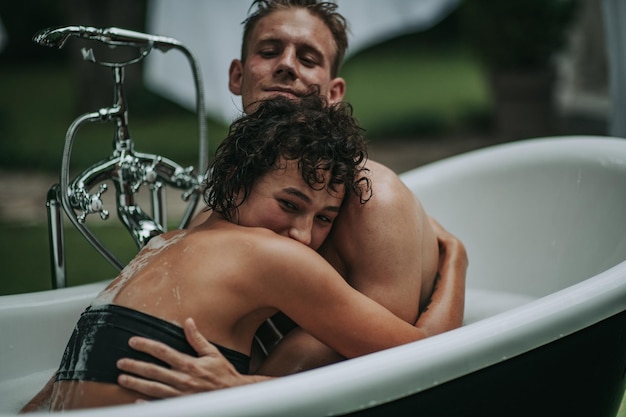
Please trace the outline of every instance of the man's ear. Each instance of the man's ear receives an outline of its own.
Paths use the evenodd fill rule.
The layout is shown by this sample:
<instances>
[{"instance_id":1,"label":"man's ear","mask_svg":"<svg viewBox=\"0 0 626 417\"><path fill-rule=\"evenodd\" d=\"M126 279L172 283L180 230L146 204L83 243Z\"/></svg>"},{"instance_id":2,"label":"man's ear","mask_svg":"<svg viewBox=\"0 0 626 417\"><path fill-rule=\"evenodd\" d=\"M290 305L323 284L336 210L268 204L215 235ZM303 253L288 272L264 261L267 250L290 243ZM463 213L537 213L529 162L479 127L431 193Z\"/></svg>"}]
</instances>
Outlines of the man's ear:
<instances>
[{"instance_id":1,"label":"man's ear","mask_svg":"<svg viewBox=\"0 0 626 417\"><path fill-rule=\"evenodd\" d=\"M230 64L229 73L229 82L228 86L231 93L235 95L241 95L242 84L243 72L243 65L242 61L238 59L234 59Z\"/></svg>"},{"instance_id":2,"label":"man's ear","mask_svg":"<svg viewBox=\"0 0 626 417\"><path fill-rule=\"evenodd\" d=\"M342 101L346 91L346 83L344 79L340 77L336 77L330 81L328 93L328 98L329 104L333 104Z\"/></svg>"}]
</instances>

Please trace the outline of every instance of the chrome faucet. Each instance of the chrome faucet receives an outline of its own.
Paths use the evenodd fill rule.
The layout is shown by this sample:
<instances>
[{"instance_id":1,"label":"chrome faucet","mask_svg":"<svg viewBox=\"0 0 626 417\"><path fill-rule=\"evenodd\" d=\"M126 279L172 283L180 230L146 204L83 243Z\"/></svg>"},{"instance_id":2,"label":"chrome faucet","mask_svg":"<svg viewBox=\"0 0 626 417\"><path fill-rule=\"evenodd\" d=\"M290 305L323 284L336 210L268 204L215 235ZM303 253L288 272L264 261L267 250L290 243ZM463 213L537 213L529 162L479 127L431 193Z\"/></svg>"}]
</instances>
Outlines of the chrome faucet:
<instances>
[{"instance_id":1,"label":"chrome faucet","mask_svg":"<svg viewBox=\"0 0 626 417\"><path fill-rule=\"evenodd\" d=\"M106 181L113 182L116 194L116 208L118 217L131 234L140 250L151 238L167 230L166 206L164 195L165 187L169 186L183 191L182 198L189 203L178 228L186 227L197 206L208 163L208 147L206 121L201 74L196 59L188 49L175 39L116 28L97 28L82 26L69 26L46 29L36 34L32 40L44 46L62 48L70 37L75 37L96 40L112 46L131 46L139 48L140 53L136 58L120 63L98 61L91 49L82 49L84 60L112 68L114 82L114 102L112 106L79 116L69 127L65 138L60 179L60 183L52 186L47 196L48 219L53 289L66 286L65 252L61 208L70 221L104 258L120 271L124 264L87 228L85 221L88 215L97 214L103 221L109 217L109 211L104 206L101 197L108 189ZM192 167L183 167L171 160L159 155L136 152L129 128L127 102L124 91L124 67L140 61L151 52L153 48L166 52L173 48L181 50L189 60L193 72L196 90L196 109L199 127L199 160L197 170ZM91 166L70 180L70 162L72 147L79 129L88 122L113 122L115 127L112 155ZM149 189L151 198L151 215L142 209L136 200L137 193L144 186Z\"/></svg>"}]
</instances>

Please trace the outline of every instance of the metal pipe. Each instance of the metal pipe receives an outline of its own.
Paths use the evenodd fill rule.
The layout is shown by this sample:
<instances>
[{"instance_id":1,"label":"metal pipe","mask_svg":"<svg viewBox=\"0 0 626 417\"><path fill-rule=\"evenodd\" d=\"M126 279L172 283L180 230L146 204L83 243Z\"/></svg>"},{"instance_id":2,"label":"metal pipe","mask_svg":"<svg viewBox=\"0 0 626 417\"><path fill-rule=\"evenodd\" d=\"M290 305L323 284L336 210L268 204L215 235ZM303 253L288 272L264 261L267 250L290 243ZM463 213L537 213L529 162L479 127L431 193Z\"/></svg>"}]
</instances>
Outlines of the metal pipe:
<instances>
[{"instance_id":1,"label":"metal pipe","mask_svg":"<svg viewBox=\"0 0 626 417\"><path fill-rule=\"evenodd\" d=\"M96 40L112 46L123 45L141 48L141 56L127 62L115 63L96 61L92 51L82 51L85 58L97 64L112 67L115 87L114 106L82 115L72 122L66 134L63 153L60 183L51 189L48 204L53 285L56 289L65 285L65 264L62 222L59 206L63 209L72 223L92 246L116 268L121 271L123 264L97 238L84 224L87 214L99 213L104 220L109 214L104 208L100 196L106 189L105 179L112 181L116 189L117 210L119 218L133 236L139 248L143 247L149 239L165 231L167 226L167 210L163 188L165 184L184 190L183 199L189 202L179 227L187 227L200 198L200 189L208 164L208 146L206 117L204 105L204 88L199 66L192 52L178 41L172 38L141 33L113 27L102 29L85 26L69 26L42 30L32 39L37 43L50 47L62 48L71 36ZM198 173L194 175L192 167L184 169L174 162L160 156L135 153L128 126L128 110L123 86L124 78L123 67L139 61L149 54L153 47L165 52L173 48L180 50L189 61L196 89L196 110L198 117ZM69 177L71 153L76 134L83 124L96 121L114 121L115 127L113 156L96 164L84 171L70 183ZM143 184L150 184L152 211L152 219L136 204L135 195ZM91 195L90 190L98 184L102 185L99 192ZM77 217L76 210L83 211Z\"/></svg>"},{"instance_id":2,"label":"metal pipe","mask_svg":"<svg viewBox=\"0 0 626 417\"><path fill-rule=\"evenodd\" d=\"M167 225L167 206L164 195L165 194L165 190L161 183L157 181L157 183L150 185L151 205L152 209L153 219L160 225L164 232L168 230Z\"/></svg>"},{"instance_id":3,"label":"metal pipe","mask_svg":"<svg viewBox=\"0 0 626 417\"><path fill-rule=\"evenodd\" d=\"M66 268L64 247L64 234L62 218L62 210L61 203L59 199L59 184L54 184L48 191L46 204L48 217L48 230L50 253L50 261L52 284L52 289L64 288L66 285Z\"/></svg>"},{"instance_id":4,"label":"metal pipe","mask_svg":"<svg viewBox=\"0 0 626 417\"><path fill-rule=\"evenodd\" d=\"M75 135L79 128L85 123L90 122L105 120L118 113L119 108L111 108L109 109L102 109L98 112L88 113L80 116L72 122L66 134L62 160L62 167L60 179L61 192L60 193L62 206L66 214L72 223L81 233L86 240L104 257L115 267L120 271L123 267L122 262L103 245L77 218L70 203L70 195L72 195L72 191L69 186L69 173L71 152Z\"/></svg>"}]
</instances>

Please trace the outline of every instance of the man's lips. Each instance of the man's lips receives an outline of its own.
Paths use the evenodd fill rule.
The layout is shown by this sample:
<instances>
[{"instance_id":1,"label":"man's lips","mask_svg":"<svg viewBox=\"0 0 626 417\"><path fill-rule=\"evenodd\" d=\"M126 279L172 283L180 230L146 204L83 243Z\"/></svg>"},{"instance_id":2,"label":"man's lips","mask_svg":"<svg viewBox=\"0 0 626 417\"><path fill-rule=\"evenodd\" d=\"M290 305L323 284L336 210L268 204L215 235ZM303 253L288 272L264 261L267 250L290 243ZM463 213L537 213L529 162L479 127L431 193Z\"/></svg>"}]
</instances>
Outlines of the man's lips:
<instances>
[{"instance_id":1,"label":"man's lips","mask_svg":"<svg viewBox=\"0 0 626 417\"><path fill-rule=\"evenodd\" d=\"M294 90L282 88L269 88L264 91L268 92L273 94L271 95L279 95L288 97L293 98L298 98L302 96L303 95L299 92Z\"/></svg>"}]
</instances>

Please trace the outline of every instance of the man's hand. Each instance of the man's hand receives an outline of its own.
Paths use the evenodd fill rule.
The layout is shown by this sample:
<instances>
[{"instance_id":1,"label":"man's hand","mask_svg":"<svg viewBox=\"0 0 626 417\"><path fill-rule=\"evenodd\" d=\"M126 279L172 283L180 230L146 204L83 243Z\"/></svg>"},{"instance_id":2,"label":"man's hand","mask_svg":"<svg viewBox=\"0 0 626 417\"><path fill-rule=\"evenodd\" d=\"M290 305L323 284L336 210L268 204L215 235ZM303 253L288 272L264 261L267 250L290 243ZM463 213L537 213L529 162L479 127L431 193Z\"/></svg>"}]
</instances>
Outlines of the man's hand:
<instances>
[{"instance_id":1,"label":"man's hand","mask_svg":"<svg viewBox=\"0 0 626 417\"><path fill-rule=\"evenodd\" d=\"M186 338L200 357L193 357L179 352L160 342L140 337L134 337L129 340L129 345L134 349L148 354L170 365L170 369L154 364L131 359L122 359L118 361L117 365L120 370L137 375L122 374L118 378L118 384L123 387L154 398L167 398L186 395L242 385L269 379L268 377L245 375L238 373L233 366L219 351L216 347L206 340L198 330L193 320L189 317L183 325Z\"/></svg>"}]
</instances>

